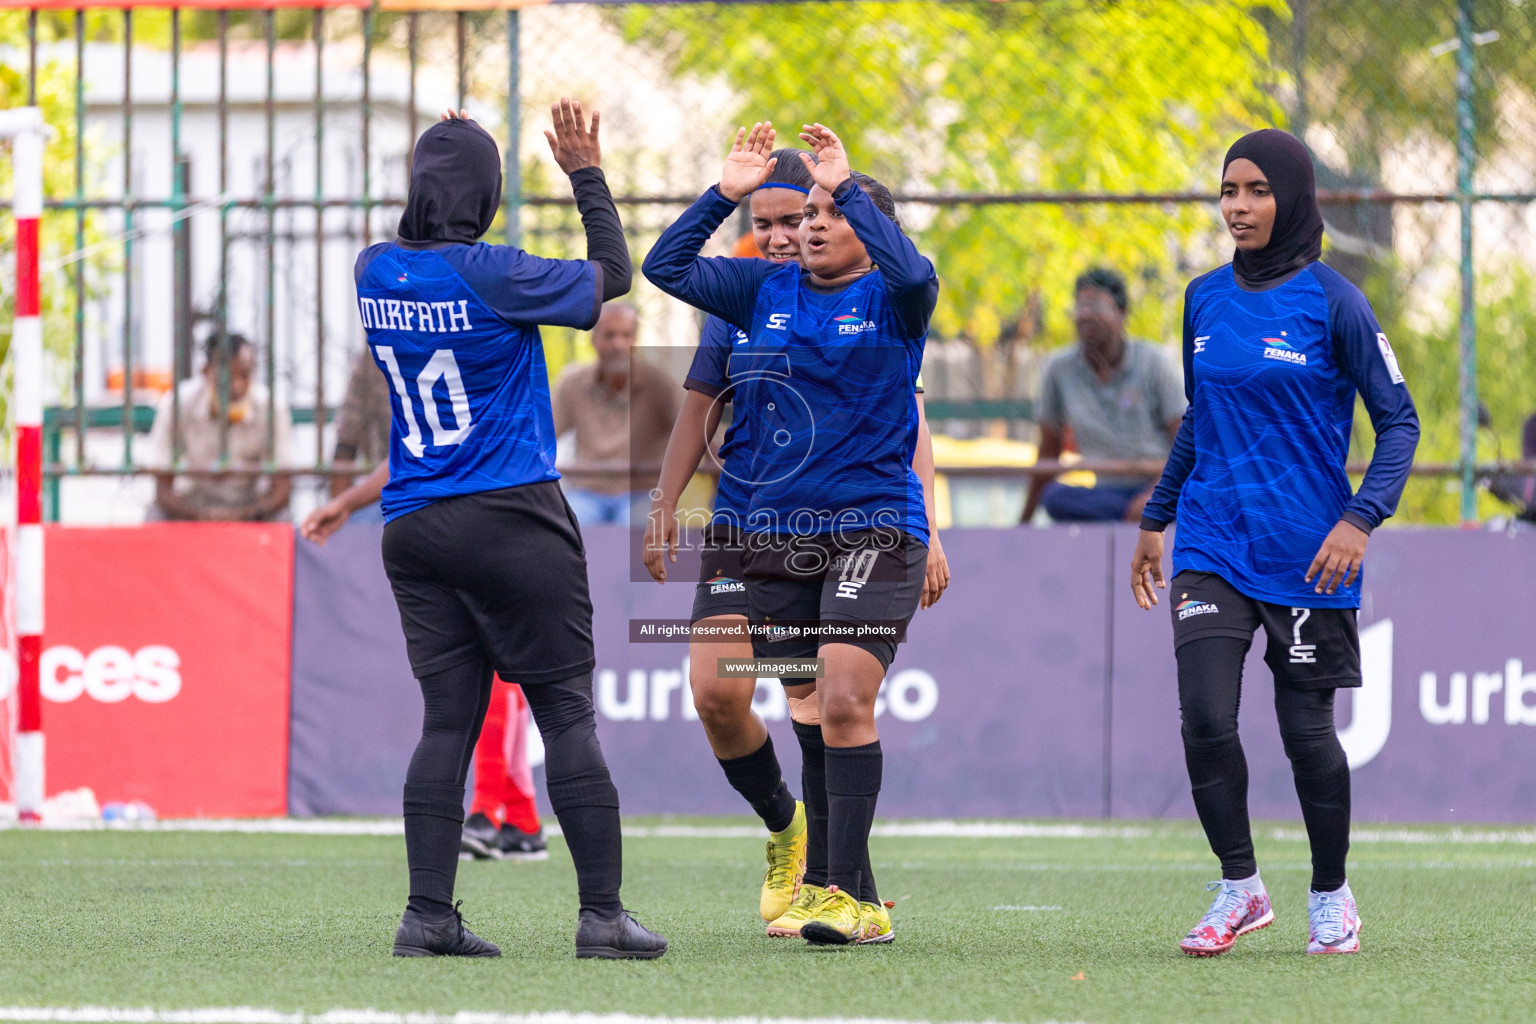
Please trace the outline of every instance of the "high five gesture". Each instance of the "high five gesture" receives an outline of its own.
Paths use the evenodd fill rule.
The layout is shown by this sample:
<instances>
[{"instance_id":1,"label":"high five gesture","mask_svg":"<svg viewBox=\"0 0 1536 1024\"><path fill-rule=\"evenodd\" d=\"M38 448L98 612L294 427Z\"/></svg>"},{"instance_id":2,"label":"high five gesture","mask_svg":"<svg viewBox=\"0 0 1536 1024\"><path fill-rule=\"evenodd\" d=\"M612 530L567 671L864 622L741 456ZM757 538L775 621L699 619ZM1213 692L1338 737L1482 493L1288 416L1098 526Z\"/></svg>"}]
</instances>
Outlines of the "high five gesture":
<instances>
[{"instance_id":1,"label":"high five gesture","mask_svg":"<svg viewBox=\"0 0 1536 1024\"><path fill-rule=\"evenodd\" d=\"M805 154L801 157L817 185L831 193L852 175L846 150L840 139L831 129L817 123L803 126L799 137L811 146L815 154L815 161Z\"/></svg>"},{"instance_id":2,"label":"high five gesture","mask_svg":"<svg viewBox=\"0 0 1536 1024\"><path fill-rule=\"evenodd\" d=\"M586 125L581 103L562 96L560 101L551 107L553 131L547 129L544 133L557 163L565 174L569 175L578 170L589 167L599 167L601 162L599 135L600 112L592 111L590 131Z\"/></svg>"},{"instance_id":3,"label":"high five gesture","mask_svg":"<svg viewBox=\"0 0 1536 1024\"><path fill-rule=\"evenodd\" d=\"M764 183L777 163L776 159L770 157L776 133L770 122L757 122L750 130L739 128L723 169L719 185L720 194L730 202L738 203Z\"/></svg>"}]
</instances>

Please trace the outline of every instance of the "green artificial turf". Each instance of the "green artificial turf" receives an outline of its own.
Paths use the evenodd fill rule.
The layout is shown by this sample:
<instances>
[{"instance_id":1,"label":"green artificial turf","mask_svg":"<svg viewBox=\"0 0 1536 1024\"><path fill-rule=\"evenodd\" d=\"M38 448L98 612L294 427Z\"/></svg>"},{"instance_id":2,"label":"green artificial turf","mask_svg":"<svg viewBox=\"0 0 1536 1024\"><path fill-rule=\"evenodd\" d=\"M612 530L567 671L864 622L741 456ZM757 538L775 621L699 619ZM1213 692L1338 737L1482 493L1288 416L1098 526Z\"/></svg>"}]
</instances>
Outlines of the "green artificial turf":
<instances>
[{"instance_id":1,"label":"green artificial turf","mask_svg":"<svg viewBox=\"0 0 1536 1024\"><path fill-rule=\"evenodd\" d=\"M755 838L631 837L626 846L625 900L639 919L672 939L666 958L649 963L578 961L573 958L574 874L558 838L547 863L486 862L461 864L459 890L470 926L505 950L502 960L396 960L388 952L405 894L403 839L372 837L12 830L0 833L0 1007L259 1007L319 1014L337 1008L395 1011L586 1011L693 1017L852 1017L952 1021L1530 1022L1536 1015L1536 849L1527 833L1492 842L1467 842L1430 828L1399 840L1356 841L1349 870L1364 921L1361 955L1305 957L1307 849L1295 826L1258 828L1258 852L1278 920L1219 959L1195 960L1179 954L1175 942L1206 907L1215 864L1194 825L1161 823L1075 838L876 838L872 849L883 898L895 900L896 942L886 947L823 949L765 937L756 910L762 846Z\"/></svg>"}]
</instances>

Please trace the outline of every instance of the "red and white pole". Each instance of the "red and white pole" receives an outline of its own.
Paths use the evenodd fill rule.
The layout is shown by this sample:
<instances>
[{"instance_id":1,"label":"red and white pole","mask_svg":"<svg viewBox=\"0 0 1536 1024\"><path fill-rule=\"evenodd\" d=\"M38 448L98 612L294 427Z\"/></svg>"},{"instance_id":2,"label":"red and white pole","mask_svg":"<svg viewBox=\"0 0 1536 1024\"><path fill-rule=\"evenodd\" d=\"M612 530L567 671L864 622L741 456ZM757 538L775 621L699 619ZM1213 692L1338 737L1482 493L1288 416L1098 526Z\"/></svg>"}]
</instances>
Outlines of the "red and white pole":
<instances>
[{"instance_id":1,"label":"red and white pole","mask_svg":"<svg viewBox=\"0 0 1536 1024\"><path fill-rule=\"evenodd\" d=\"M21 821L39 821L44 795L44 740L41 721L40 658L42 654L44 574L42 527L41 523L43 354L40 308L39 224L43 203L43 151L45 126L39 107L0 111L0 134L12 139L17 282L11 350L13 354L13 408L17 447L16 624L18 647L18 733L14 756L15 801Z\"/></svg>"}]
</instances>

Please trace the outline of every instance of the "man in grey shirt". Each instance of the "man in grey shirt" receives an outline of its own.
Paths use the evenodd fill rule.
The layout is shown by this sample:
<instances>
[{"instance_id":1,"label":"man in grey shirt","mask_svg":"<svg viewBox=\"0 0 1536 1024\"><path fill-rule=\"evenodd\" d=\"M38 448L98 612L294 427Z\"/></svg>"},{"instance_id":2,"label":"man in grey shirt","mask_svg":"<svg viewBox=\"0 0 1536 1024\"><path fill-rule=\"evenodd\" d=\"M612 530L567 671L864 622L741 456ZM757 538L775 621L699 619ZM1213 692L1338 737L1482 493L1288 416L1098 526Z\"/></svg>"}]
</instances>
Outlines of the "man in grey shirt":
<instances>
[{"instance_id":1,"label":"man in grey shirt","mask_svg":"<svg viewBox=\"0 0 1536 1024\"><path fill-rule=\"evenodd\" d=\"M1043 374L1037 416L1040 432L1039 459L1059 459L1069 427L1081 454L1089 460L1165 460L1187 405L1181 380L1170 361L1152 344L1127 338L1125 328L1128 301L1124 280L1112 270L1093 268L1076 279L1074 321L1079 344L1053 355ZM1029 523L1041 502L1053 520L1066 522L1138 520L1156 481L1155 476L1098 476L1092 489L1033 478L1020 522Z\"/></svg>"}]
</instances>

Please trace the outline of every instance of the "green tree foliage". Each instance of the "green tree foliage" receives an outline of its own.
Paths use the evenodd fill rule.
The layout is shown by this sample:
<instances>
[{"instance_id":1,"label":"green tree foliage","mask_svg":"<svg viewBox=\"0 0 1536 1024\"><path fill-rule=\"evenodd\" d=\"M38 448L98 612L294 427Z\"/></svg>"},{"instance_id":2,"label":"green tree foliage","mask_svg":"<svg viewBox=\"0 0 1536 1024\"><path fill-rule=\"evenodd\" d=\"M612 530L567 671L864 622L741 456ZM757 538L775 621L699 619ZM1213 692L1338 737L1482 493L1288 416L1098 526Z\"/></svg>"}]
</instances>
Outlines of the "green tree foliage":
<instances>
[{"instance_id":1,"label":"green tree foliage","mask_svg":"<svg viewBox=\"0 0 1536 1024\"><path fill-rule=\"evenodd\" d=\"M1521 424L1536 411L1536 276L1529 268L1517 267L1489 282L1479 300L1477 315L1479 393L1490 420L1478 433L1477 456L1482 463L1519 460ZM1429 329L1414 330L1383 318L1418 408L1423 427L1418 456L1419 463L1455 463L1460 456L1459 425L1460 369L1456 310L1448 307L1443 322ZM1460 518L1460 479L1423 477L1410 481L1397 517L1411 523L1455 524ZM1512 511L1486 493L1479 496L1480 519ZM1370 438L1370 425L1362 411L1357 418L1356 438Z\"/></svg>"},{"instance_id":2,"label":"green tree foliage","mask_svg":"<svg viewBox=\"0 0 1536 1024\"><path fill-rule=\"evenodd\" d=\"M1290 16L1260 15L1271 31L1273 52L1292 77L1288 106L1295 125L1326 124L1349 159L1349 171L1361 179L1376 180L1384 151L1409 139L1427 137L1452 145L1456 138L1456 51L1448 46L1457 38L1457 1L1404 3L1400 0L1289 0ZM1473 107L1476 148L1484 155L1513 140L1530 139L1531 125L1510 120L1501 102L1512 84L1529 90L1536 82L1536 7L1522 0L1469 0L1472 29L1484 40L1474 46Z\"/></svg>"},{"instance_id":3,"label":"green tree foliage","mask_svg":"<svg viewBox=\"0 0 1536 1024\"><path fill-rule=\"evenodd\" d=\"M1268 87L1274 80L1265 32L1252 17L1253 4L1222 0L1155 4L1043 0L1027 3L853 3L632 7L618 15L629 38L662 52L676 72L720 83L741 96L740 119L772 119L793 142L793 127L818 120L841 133L858 167L903 192L1006 194L1028 192L1146 193L1215 191L1220 155L1238 133L1282 119ZM1187 205L962 205L907 209L908 225L939 267L944 285L936 328L986 339L1035 292L1044 295L1050 331L1064 339L1072 279L1089 265L1111 265L1142 281L1133 330L1166 338L1176 328L1183 272L1179 252L1212 229L1209 210ZM730 125L721 125L722 150Z\"/></svg>"}]
</instances>

